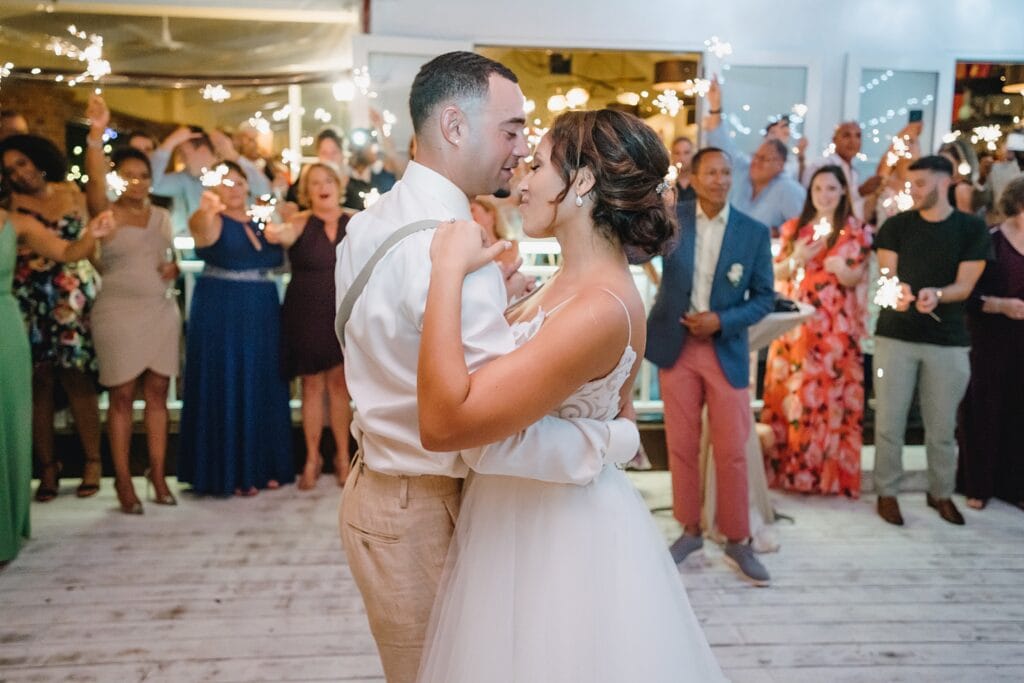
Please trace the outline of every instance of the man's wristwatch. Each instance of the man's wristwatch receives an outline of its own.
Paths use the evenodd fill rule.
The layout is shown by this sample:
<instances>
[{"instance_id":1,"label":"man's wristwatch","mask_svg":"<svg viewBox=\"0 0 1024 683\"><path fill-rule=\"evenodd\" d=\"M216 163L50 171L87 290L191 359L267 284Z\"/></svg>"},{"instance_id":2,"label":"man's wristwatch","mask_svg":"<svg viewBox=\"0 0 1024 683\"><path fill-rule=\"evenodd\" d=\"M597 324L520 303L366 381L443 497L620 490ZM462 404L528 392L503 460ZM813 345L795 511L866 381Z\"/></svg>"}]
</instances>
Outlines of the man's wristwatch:
<instances>
[{"instance_id":1,"label":"man's wristwatch","mask_svg":"<svg viewBox=\"0 0 1024 683\"><path fill-rule=\"evenodd\" d=\"M943 297L943 290L940 288L936 288L935 292L936 294L937 299L941 301Z\"/></svg>"}]
</instances>

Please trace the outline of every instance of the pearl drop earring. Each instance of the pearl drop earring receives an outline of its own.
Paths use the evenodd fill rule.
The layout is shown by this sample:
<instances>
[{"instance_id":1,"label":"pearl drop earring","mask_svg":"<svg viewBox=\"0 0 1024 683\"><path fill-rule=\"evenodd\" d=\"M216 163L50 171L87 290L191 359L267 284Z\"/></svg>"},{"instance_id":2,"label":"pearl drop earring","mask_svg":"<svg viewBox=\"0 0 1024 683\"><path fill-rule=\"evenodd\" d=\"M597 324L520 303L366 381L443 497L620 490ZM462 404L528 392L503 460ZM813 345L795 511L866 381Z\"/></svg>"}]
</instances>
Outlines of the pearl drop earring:
<instances>
[{"instance_id":1,"label":"pearl drop earring","mask_svg":"<svg viewBox=\"0 0 1024 683\"><path fill-rule=\"evenodd\" d=\"M576 198L575 199L575 205L578 207L582 207L584 202L582 196L581 196L577 194Z\"/></svg>"}]
</instances>

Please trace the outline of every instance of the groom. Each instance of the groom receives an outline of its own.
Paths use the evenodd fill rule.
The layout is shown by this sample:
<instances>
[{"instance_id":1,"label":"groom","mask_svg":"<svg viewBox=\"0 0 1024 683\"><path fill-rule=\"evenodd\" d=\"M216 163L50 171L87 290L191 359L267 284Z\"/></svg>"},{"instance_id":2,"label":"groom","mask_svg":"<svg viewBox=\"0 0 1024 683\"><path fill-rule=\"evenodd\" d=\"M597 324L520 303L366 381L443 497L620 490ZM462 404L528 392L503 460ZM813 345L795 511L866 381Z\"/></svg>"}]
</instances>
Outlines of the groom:
<instances>
[{"instance_id":1,"label":"groom","mask_svg":"<svg viewBox=\"0 0 1024 683\"><path fill-rule=\"evenodd\" d=\"M408 236L379 260L344 329L346 382L356 407L352 428L360 448L346 484L340 511L341 536L349 566L362 595L388 683L410 683L415 680L429 620L459 508L462 480L469 470L584 486L593 480L606 463L624 463L634 456L639 443L635 426L625 418L611 422L548 417L519 434L492 445L459 453L431 453L420 445L416 398L417 358L431 266L429 252L433 229ZM352 219L337 254L336 283L339 303L378 247L395 231L418 220L471 220L469 198L480 195L508 196L512 173L526 154L524 100L515 75L501 64L470 52L455 52L439 56L421 67L410 92L410 111L416 138L416 161L410 163L401 181L375 204ZM503 314L508 300L499 267L490 265L467 276L463 291L462 335L467 363L471 371L516 348Z\"/></svg>"}]
</instances>

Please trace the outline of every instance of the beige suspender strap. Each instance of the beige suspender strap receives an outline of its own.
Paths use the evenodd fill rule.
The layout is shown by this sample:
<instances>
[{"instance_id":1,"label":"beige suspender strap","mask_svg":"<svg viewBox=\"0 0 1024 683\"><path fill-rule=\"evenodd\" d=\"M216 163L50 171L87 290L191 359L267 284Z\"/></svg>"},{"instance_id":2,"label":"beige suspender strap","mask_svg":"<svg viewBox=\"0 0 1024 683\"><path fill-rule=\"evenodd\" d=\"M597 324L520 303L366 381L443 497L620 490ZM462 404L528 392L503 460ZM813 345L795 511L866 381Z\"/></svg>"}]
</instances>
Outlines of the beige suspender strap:
<instances>
[{"instance_id":1,"label":"beige suspender strap","mask_svg":"<svg viewBox=\"0 0 1024 683\"><path fill-rule=\"evenodd\" d=\"M386 254L392 248L407 237L420 231L436 227L440 221L436 220L423 220L411 223L396 231L385 240L367 262L354 280L344 296L336 314L335 329L337 337L343 350L345 346L345 327L351 315L355 304L366 285L376 265Z\"/></svg>"}]
</instances>

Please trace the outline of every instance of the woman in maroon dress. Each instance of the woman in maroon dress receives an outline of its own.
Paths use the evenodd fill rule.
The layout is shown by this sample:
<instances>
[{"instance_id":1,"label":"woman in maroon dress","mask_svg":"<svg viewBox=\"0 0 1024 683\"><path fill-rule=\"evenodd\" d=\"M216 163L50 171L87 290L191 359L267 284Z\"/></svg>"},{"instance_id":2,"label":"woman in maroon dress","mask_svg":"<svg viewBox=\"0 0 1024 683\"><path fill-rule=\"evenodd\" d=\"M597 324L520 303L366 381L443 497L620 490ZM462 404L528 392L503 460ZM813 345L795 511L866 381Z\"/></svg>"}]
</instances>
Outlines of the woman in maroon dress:
<instances>
[{"instance_id":1,"label":"woman in maroon dress","mask_svg":"<svg viewBox=\"0 0 1024 683\"><path fill-rule=\"evenodd\" d=\"M967 321L971 337L971 381L960 409L959 423L960 456L956 489L968 497L967 504L974 509L982 509L990 497L998 497L1024 508L1024 457L1019 430L1024 421L1024 275L1024 178L1017 178L1005 188L999 200L1000 210L1008 218L991 231L994 256L989 262L969 302Z\"/></svg>"},{"instance_id":2,"label":"woman in maroon dress","mask_svg":"<svg viewBox=\"0 0 1024 683\"><path fill-rule=\"evenodd\" d=\"M335 468L338 484L343 485L349 469L349 431L351 420L350 399L345 382L341 350L334 331L335 307L334 269L336 248L344 236L349 216L339 205L347 183L331 165L315 162L302 175L298 190L300 205L312 207L295 215L287 223L267 225L267 240L288 248L291 276L282 307L281 344L282 371L287 378L301 377L302 393L302 420L307 454L304 469L297 488L312 489L322 469L320 444L324 423L325 394L327 398L329 424L336 443Z\"/></svg>"}]
</instances>

